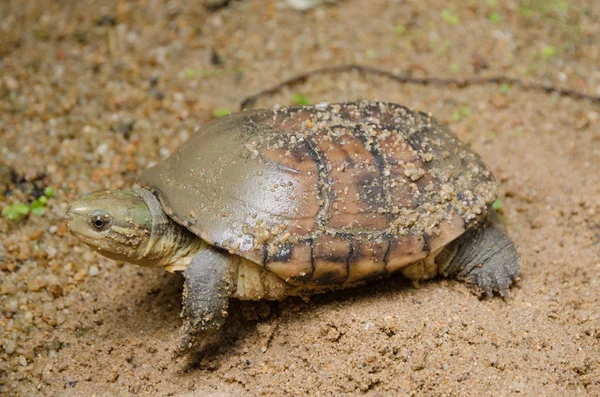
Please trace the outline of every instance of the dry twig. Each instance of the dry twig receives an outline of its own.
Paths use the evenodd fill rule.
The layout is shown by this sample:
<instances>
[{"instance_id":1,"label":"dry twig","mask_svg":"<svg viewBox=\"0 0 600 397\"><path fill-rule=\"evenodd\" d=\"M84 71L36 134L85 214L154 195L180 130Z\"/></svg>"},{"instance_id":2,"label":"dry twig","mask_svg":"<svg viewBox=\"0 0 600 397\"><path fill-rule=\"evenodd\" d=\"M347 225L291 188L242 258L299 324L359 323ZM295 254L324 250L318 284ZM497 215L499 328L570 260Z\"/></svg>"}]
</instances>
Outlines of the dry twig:
<instances>
[{"instance_id":1,"label":"dry twig","mask_svg":"<svg viewBox=\"0 0 600 397\"><path fill-rule=\"evenodd\" d=\"M373 67L356 64L346 64L321 68L297 75L281 82L272 87L268 88L246 98L242 101L240 106L242 110L253 106L256 101L261 97L265 95L274 94L280 91L284 88L303 83L311 77L321 74L347 72L354 70L364 74L372 74L388 78L400 83L405 84L448 86L454 86L458 88L462 88L475 85L490 84L508 84L519 87L526 90L533 90L542 91L548 93L556 93L561 96L571 97L575 99L586 100L600 104L600 96L596 96L568 88L558 87L535 82L527 82L517 78L502 76L473 77L464 79L456 78L422 77L415 77L408 75L402 75Z\"/></svg>"}]
</instances>

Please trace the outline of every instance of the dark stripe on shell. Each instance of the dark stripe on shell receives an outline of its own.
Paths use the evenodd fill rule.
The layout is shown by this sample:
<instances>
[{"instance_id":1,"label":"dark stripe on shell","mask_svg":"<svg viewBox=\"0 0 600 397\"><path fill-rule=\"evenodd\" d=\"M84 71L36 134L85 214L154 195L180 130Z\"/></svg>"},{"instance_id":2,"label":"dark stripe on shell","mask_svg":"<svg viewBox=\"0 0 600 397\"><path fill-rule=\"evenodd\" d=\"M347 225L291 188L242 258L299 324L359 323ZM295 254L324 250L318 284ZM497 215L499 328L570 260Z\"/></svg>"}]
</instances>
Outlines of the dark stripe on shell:
<instances>
[{"instance_id":1,"label":"dark stripe on shell","mask_svg":"<svg viewBox=\"0 0 600 397\"><path fill-rule=\"evenodd\" d=\"M381 187L381 191L385 205L385 208L391 208L391 199L388 187L391 185L390 178L385 176L384 170L390 165L384 153L380 150L378 141L373 138L368 150L376 161L376 167L378 171L379 181L379 187ZM364 127L361 125L356 125L354 131L355 135L359 138L366 150L367 150L367 142L368 138L364 132ZM370 125L377 129L377 131L381 130L381 126L370 123L366 125ZM391 218L391 214L388 210L386 213L386 220L389 222Z\"/></svg>"},{"instance_id":2,"label":"dark stripe on shell","mask_svg":"<svg viewBox=\"0 0 600 397\"><path fill-rule=\"evenodd\" d=\"M428 252L428 253L431 251L429 243L429 238L428 234L424 231L422 232L423 240L423 251Z\"/></svg>"},{"instance_id":3,"label":"dark stripe on shell","mask_svg":"<svg viewBox=\"0 0 600 397\"><path fill-rule=\"evenodd\" d=\"M391 250L391 236L387 241L387 248L383 258L384 268L384 272L388 272L387 268L389 257Z\"/></svg>"},{"instance_id":4,"label":"dark stripe on shell","mask_svg":"<svg viewBox=\"0 0 600 397\"><path fill-rule=\"evenodd\" d=\"M322 285L337 285L342 284L345 279L340 278L340 272L338 271L332 271L321 274L318 279L314 281L315 284Z\"/></svg>"},{"instance_id":5,"label":"dark stripe on shell","mask_svg":"<svg viewBox=\"0 0 600 397\"><path fill-rule=\"evenodd\" d=\"M340 231L335 231L335 237L352 242L354 239L356 235L356 234Z\"/></svg>"},{"instance_id":6,"label":"dark stripe on shell","mask_svg":"<svg viewBox=\"0 0 600 397\"><path fill-rule=\"evenodd\" d=\"M324 202L320 207L317 219L317 223L320 229L321 228L326 225L329 214L329 209L333 200L330 195L332 183L330 172L328 171L327 166L328 162L325 157L320 151L315 148L318 145L314 145L306 139L305 141L308 153L313 160L317 164L318 181L319 201Z\"/></svg>"},{"instance_id":7,"label":"dark stripe on shell","mask_svg":"<svg viewBox=\"0 0 600 397\"><path fill-rule=\"evenodd\" d=\"M346 276L343 282L347 281L350 275L350 265L353 258L355 249L354 246L354 240L353 238L350 242L350 247L348 255L346 259Z\"/></svg>"},{"instance_id":8,"label":"dark stripe on shell","mask_svg":"<svg viewBox=\"0 0 600 397\"><path fill-rule=\"evenodd\" d=\"M430 128L422 128L409 135L404 138L405 142L412 147L415 151L420 152L422 151L423 142L424 136L430 134Z\"/></svg>"},{"instance_id":9,"label":"dark stripe on shell","mask_svg":"<svg viewBox=\"0 0 600 397\"><path fill-rule=\"evenodd\" d=\"M309 276L308 279L312 278L313 273L314 275L315 270L315 266L314 247L314 239L312 238L310 238L306 240L308 243L310 247L310 254L311 270L311 274L306 276Z\"/></svg>"},{"instance_id":10,"label":"dark stripe on shell","mask_svg":"<svg viewBox=\"0 0 600 397\"><path fill-rule=\"evenodd\" d=\"M277 246L278 250L270 255L266 260L269 262L287 262L291 259L292 255L292 251L293 247L291 243L285 243Z\"/></svg>"},{"instance_id":11,"label":"dark stripe on shell","mask_svg":"<svg viewBox=\"0 0 600 397\"><path fill-rule=\"evenodd\" d=\"M263 264L266 270L267 268L268 250L268 244L266 243L264 243L262 249L263 253L262 251Z\"/></svg>"},{"instance_id":12,"label":"dark stripe on shell","mask_svg":"<svg viewBox=\"0 0 600 397\"><path fill-rule=\"evenodd\" d=\"M419 129L412 134L404 138L404 141L414 150L418 153L418 158L421 159L421 155L424 150L424 145L423 141L425 136L431 135L431 128L427 127ZM422 183L416 183L417 188L419 192L419 195L415 202L416 206L419 207L423 204L426 196L425 187L426 189L426 184ZM428 168L426 164L423 165Z\"/></svg>"}]
</instances>

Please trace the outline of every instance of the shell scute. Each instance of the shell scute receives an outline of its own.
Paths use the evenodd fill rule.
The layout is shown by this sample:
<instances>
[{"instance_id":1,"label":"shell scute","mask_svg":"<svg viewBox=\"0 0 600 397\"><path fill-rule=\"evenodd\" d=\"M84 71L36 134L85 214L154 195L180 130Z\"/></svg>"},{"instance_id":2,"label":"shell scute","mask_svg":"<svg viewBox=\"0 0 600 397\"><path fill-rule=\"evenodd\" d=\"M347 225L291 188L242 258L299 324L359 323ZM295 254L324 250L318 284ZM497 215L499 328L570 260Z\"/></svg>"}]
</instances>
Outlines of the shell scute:
<instances>
[{"instance_id":1,"label":"shell scute","mask_svg":"<svg viewBox=\"0 0 600 397\"><path fill-rule=\"evenodd\" d=\"M377 240L355 240L353 247L353 255L349 264L349 275L344 283L351 284L370 279L379 277L387 273L386 267L390 248L390 239L379 239Z\"/></svg>"},{"instance_id":2,"label":"shell scute","mask_svg":"<svg viewBox=\"0 0 600 397\"><path fill-rule=\"evenodd\" d=\"M348 277L348 265L352 255L352 242L346 239L340 238L326 234L324 234L313 240L313 256L314 270L311 279L313 283L322 285L331 284L343 284Z\"/></svg>"}]
</instances>

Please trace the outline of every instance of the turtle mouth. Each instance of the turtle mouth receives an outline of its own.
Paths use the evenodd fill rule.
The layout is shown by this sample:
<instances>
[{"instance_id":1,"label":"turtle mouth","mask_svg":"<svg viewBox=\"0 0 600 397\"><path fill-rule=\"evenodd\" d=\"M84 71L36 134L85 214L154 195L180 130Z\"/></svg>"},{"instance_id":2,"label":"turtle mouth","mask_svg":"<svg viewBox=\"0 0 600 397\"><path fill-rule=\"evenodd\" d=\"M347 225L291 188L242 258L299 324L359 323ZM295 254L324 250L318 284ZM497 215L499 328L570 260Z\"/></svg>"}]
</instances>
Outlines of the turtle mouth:
<instances>
[{"instance_id":1,"label":"turtle mouth","mask_svg":"<svg viewBox=\"0 0 600 397\"><path fill-rule=\"evenodd\" d=\"M68 226L70 233L79 239L83 242L88 245L96 245L92 243L97 240L99 234L89 229L89 223L86 217L81 216L74 213L68 213L67 218L68 222Z\"/></svg>"}]
</instances>

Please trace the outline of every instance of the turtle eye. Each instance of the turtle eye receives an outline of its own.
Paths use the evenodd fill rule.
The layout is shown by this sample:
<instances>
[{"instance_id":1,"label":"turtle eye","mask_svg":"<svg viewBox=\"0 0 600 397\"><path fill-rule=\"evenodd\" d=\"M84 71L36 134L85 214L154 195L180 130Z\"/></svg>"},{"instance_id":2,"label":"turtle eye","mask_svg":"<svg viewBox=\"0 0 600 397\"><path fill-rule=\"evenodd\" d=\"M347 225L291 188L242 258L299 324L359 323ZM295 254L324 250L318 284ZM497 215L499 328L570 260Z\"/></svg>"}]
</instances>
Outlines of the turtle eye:
<instances>
[{"instance_id":1,"label":"turtle eye","mask_svg":"<svg viewBox=\"0 0 600 397\"><path fill-rule=\"evenodd\" d=\"M105 224L105 223L101 218L99 215L94 221L94 226L99 229L103 228Z\"/></svg>"},{"instance_id":2,"label":"turtle eye","mask_svg":"<svg viewBox=\"0 0 600 397\"><path fill-rule=\"evenodd\" d=\"M92 214L91 213L91 218L90 220L93 227L95 229L98 231L101 231L106 229L112 224L112 220L109 214L102 211L103 212L96 212Z\"/></svg>"}]
</instances>

